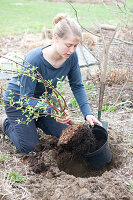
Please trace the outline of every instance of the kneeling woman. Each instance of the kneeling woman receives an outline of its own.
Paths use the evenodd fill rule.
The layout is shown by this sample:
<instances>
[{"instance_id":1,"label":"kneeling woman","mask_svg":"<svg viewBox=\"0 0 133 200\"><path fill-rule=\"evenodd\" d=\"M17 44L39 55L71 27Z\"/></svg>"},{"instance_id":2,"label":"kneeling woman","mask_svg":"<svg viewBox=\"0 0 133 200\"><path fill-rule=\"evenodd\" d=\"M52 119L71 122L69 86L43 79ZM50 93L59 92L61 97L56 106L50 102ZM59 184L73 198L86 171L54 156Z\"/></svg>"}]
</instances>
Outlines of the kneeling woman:
<instances>
[{"instance_id":1,"label":"kneeling woman","mask_svg":"<svg viewBox=\"0 0 133 200\"><path fill-rule=\"evenodd\" d=\"M97 124L102 125L92 114L84 87L82 83L80 69L78 63L78 58L75 50L81 39L81 30L79 25L73 19L68 16L64 14L58 14L54 19L53 37L53 41L52 45L45 46L37 48L29 52L26 56L24 65L28 68L28 62L33 66L37 66L37 70L39 71L42 76L44 80L52 80L52 84L56 87L58 79L63 77L64 80L67 75L71 89L79 105L81 111L84 117L88 122L91 125ZM33 120L28 124L17 124L16 120L20 119L26 120L26 116L22 112L22 111L12 107L6 105L5 109L7 117L3 123L3 130L8 137L9 137L16 147L21 153L28 153L34 150L35 145L39 142L37 131L37 127L41 128L45 133L51 135L55 136L59 138L62 131L66 128L70 118L68 111L66 109L66 115L63 119L57 118L55 119L49 116L43 117L45 116L39 117L37 121ZM11 81L7 84L7 90L11 90L11 91L21 95L14 95L13 101L18 102L19 98L24 101L23 95L34 98L29 98L29 104L34 107L37 103L34 97L39 98L45 91L45 87L36 80L33 81L31 78L24 75L20 75L19 77L21 84L21 86L18 85L18 77L13 77ZM9 93L5 91L4 97L4 101L9 100Z\"/></svg>"}]
</instances>

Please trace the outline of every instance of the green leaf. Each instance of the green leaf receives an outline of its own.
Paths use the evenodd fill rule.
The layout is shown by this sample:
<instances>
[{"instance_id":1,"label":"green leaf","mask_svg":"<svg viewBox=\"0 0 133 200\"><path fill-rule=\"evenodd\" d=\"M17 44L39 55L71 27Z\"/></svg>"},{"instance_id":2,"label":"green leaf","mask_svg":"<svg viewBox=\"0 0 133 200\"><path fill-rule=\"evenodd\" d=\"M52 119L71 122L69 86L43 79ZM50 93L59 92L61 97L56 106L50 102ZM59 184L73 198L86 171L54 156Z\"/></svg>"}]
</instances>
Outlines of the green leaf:
<instances>
[{"instance_id":1,"label":"green leaf","mask_svg":"<svg viewBox=\"0 0 133 200\"><path fill-rule=\"evenodd\" d=\"M10 173L6 173L5 178L9 179L13 182L19 182L20 183L25 181L26 179L26 177L25 177L21 174L17 172L8 172Z\"/></svg>"}]
</instances>

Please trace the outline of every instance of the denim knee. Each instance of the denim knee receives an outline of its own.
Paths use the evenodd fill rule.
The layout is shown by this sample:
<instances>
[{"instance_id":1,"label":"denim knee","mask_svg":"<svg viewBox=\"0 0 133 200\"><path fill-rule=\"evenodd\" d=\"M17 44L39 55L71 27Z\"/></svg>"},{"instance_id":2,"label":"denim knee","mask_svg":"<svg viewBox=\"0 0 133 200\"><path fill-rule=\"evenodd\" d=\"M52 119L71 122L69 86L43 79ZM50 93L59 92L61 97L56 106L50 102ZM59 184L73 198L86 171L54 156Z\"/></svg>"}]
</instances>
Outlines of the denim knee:
<instances>
[{"instance_id":1,"label":"denim knee","mask_svg":"<svg viewBox=\"0 0 133 200\"><path fill-rule=\"evenodd\" d=\"M29 143L31 144L28 143L27 145L19 144L18 148L17 145L15 145L19 152L23 154L27 154L34 151L35 145L39 142L34 142L36 143Z\"/></svg>"},{"instance_id":2,"label":"denim knee","mask_svg":"<svg viewBox=\"0 0 133 200\"><path fill-rule=\"evenodd\" d=\"M10 123L7 119L4 124L4 129L5 133L11 140L17 149L20 153L26 153L26 154L32 151L34 151L35 146L39 141L39 139L37 133L36 128L34 128L31 126L27 128L29 129L25 128L25 125L15 125L14 123Z\"/></svg>"}]
</instances>

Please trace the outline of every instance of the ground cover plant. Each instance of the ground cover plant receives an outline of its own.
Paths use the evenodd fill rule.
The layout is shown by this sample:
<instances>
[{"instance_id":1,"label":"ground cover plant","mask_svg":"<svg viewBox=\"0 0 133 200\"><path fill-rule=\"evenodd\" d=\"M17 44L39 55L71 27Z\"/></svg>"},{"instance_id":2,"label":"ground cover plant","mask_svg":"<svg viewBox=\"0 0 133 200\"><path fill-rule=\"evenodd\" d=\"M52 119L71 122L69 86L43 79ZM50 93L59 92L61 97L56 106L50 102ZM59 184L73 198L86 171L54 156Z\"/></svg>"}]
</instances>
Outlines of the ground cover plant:
<instances>
[{"instance_id":1,"label":"ground cover plant","mask_svg":"<svg viewBox=\"0 0 133 200\"><path fill-rule=\"evenodd\" d=\"M3 155L1 155L0 158L0 162L2 163L9 158L7 157L9 156Z\"/></svg>"},{"instance_id":2,"label":"ground cover plant","mask_svg":"<svg viewBox=\"0 0 133 200\"><path fill-rule=\"evenodd\" d=\"M20 183L25 181L25 177L19 173L17 172L8 172L10 173L6 173L5 178L9 179L13 182L19 182Z\"/></svg>"}]
</instances>

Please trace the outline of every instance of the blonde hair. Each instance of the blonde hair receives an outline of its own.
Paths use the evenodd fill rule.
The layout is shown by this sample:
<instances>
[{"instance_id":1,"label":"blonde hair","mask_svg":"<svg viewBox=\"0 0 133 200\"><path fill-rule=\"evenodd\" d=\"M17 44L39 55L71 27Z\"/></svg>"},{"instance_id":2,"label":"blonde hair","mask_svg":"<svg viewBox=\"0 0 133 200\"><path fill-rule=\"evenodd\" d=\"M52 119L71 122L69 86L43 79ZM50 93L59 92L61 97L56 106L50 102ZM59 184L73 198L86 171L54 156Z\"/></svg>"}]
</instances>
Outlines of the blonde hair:
<instances>
[{"instance_id":1,"label":"blonde hair","mask_svg":"<svg viewBox=\"0 0 133 200\"><path fill-rule=\"evenodd\" d=\"M78 23L73 19L66 14L62 13L61 13L56 16L55 17L53 20L54 27L53 30L53 35L56 34L61 38L65 37L68 33L69 35L71 31L77 38L78 36L78 38L80 41L82 37L81 30L81 29Z\"/></svg>"}]
</instances>

